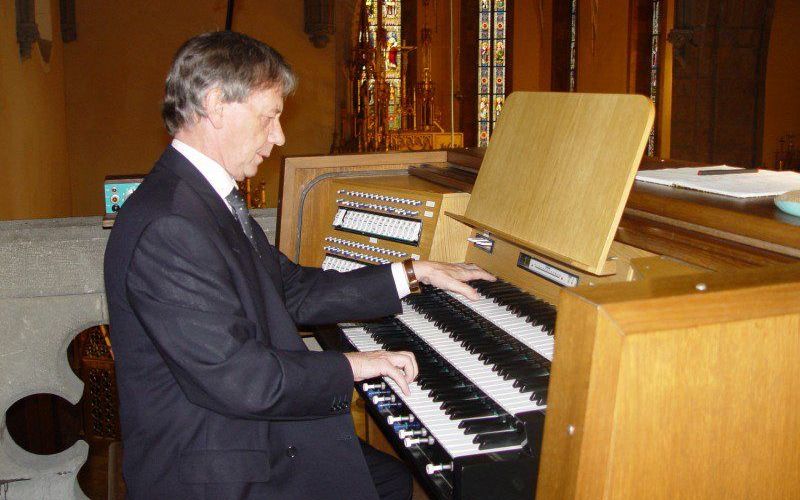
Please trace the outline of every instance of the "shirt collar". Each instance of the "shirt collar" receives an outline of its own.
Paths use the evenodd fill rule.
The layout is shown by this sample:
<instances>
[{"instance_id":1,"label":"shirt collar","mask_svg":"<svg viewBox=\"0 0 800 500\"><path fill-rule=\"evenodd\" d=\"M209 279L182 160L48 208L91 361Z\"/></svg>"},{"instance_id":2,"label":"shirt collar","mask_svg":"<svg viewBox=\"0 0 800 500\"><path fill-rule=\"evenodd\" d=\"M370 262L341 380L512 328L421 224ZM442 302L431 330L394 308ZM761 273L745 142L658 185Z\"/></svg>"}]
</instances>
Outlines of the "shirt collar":
<instances>
[{"instance_id":1,"label":"shirt collar","mask_svg":"<svg viewBox=\"0 0 800 500\"><path fill-rule=\"evenodd\" d=\"M222 199L225 203L229 205L226 199L231 190L238 187L234 178L217 162L190 146L174 138L171 145L187 159L203 176Z\"/></svg>"}]
</instances>

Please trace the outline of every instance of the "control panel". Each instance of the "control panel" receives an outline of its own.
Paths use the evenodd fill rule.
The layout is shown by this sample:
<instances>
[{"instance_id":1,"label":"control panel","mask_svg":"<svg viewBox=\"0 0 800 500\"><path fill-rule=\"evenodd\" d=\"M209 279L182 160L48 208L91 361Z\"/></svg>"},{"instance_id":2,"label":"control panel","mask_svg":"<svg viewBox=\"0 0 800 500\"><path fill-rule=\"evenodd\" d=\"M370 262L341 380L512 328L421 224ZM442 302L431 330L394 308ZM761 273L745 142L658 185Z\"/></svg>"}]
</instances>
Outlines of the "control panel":
<instances>
[{"instance_id":1,"label":"control panel","mask_svg":"<svg viewBox=\"0 0 800 500\"><path fill-rule=\"evenodd\" d=\"M447 216L445 212L463 214L470 195L420 178L404 175L389 175L334 180L331 189L331 198L324 208L321 233L318 242L318 261L324 269L333 269L344 272L368 265L386 264L407 259L429 259L456 262L462 260L467 247L463 242L469 231L467 227Z\"/></svg>"},{"instance_id":2,"label":"control panel","mask_svg":"<svg viewBox=\"0 0 800 500\"><path fill-rule=\"evenodd\" d=\"M117 213L131 194L137 189L143 180L143 176L106 176L104 183L104 197L105 213L103 221L103 227L108 228L112 227Z\"/></svg>"}]
</instances>

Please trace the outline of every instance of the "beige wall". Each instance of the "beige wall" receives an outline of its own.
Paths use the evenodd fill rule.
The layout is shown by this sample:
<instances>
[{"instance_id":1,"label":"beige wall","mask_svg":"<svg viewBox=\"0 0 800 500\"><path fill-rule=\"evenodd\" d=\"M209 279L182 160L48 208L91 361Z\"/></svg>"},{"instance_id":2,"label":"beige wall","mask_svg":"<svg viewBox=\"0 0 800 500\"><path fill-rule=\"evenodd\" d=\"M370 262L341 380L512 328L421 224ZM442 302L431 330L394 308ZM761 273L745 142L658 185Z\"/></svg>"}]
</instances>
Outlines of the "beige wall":
<instances>
[{"instance_id":1,"label":"beige wall","mask_svg":"<svg viewBox=\"0 0 800 500\"><path fill-rule=\"evenodd\" d=\"M800 38L797 34L797 27L800 23L800 2L793 0L776 0L768 52L765 95L765 110L763 152L763 164L768 167L773 167L779 138L784 135L794 133L796 149L800 140L800 64L797 59L800 52Z\"/></svg>"},{"instance_id":2,"label":"beige wall","mask_svg":"<svg viewBox=\"0 0 800 500\"><path fill-rule=\"evenodd\" d=\"M57 0L52 0L54 43L51 64L44 65L36 48L31 59L19 61L16 39L14 0L0 0L0 168L4 176L0 188L0 219L9 219L102 214L102 181L107 174L147 173L169 140L160 118L160 103L163 93L163 81L175 49L193 34L225 27L226 0L176 0L169 2L134 2L91 0L77 2L78 41L63 45L60 40ZM283 121L288 143L264 163L253 185L267 181L268 206L276 206L279 169L282 154L327 154L332 140L334 119L334 41L322 50L314 48L303 31L303 3L274 0L240 0L236 2L233 28L265 41L283 53L299 74L300 87L287 102Z\"/></svg>"},{"instance_id":3,"label":"beige wall","mask_svg":"<svg viewBox=\"0 0 800 500\"><path fill-rule=\"evenodd\" d=\"M20 60L16 36L14 0L0 0L0 219L42 218L68 216L71 212L70 188L65 130L64 75L63 67L64 57L59 28L58 1L50 1L53 24L53 45L49 64L44 62L35 44L30 59Z\"/></svg>"},{"instance_id":4,"label":"beige wall","mask_svg":"<svg viewBox=\"0 0 800 500\"><path fill-rule=\"evenodd\" d=\"M170 139L164 130L160 117L160 103L163 93L163 81L175 51L184 40L201 32L224 28L227 1L219 0L177 0L169 2L134 2L88 0L77 3L79 42L67 45L65 62L68 140L70 148L69 161L72 177L73 214L78 215L99 214L102 210L101 185L106 174L146 173ZM288 99L283 119L287 142L285 147L275 149L272 157L265 161L253 183L267 182L268 204L275 207L281 155L327 153L333 134L333 46L316 50L303 32L303 3L274 0L240 0L236 2L233 28L267 42L281 52L298 72L300 85L295 95Z\"/></svg>"}]
</instances>

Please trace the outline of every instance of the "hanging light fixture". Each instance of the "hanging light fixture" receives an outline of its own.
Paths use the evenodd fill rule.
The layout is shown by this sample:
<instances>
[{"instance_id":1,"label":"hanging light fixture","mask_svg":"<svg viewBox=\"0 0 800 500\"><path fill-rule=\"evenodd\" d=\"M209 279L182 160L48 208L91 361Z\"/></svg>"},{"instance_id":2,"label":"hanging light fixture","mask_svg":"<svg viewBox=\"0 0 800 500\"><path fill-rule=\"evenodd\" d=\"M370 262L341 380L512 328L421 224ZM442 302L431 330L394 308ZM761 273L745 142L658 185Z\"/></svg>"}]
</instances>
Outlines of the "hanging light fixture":
<instances>
[{"instance_id":1,"label":"hanging light fixture","mask_svg":"<svg viewBox=\"0 0 800 500\"><path fill-rule=\"evenodd\" d=\"M39 38L39 33L35 18L35 5L34 0L16 0L16 27L17 41L19 45L19 52L21 60L31 57L32 46Z\"/></svg>"},{"instance_id":2,"label":"hanging light fixture","mask_svg":"<svg viewBox=\"0 0 800 500\"><path fill-rule=\"evenodd\" d=\"M335 33L334 14L335 7L334 0L304 0L305 12L305 27L304 31L309 35L309 39L316 48L324 48L327 44L331 35Z\"/></svg>"}]
</instances>

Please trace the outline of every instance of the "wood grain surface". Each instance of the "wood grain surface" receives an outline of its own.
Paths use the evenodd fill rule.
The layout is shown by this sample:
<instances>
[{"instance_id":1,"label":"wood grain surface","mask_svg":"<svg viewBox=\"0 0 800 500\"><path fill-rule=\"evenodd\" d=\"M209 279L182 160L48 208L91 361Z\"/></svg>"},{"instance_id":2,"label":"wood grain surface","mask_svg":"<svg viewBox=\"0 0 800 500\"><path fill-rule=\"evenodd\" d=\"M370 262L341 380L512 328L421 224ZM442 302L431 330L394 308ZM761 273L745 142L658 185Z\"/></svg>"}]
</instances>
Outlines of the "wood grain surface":
<instances>
[{"instance_id":1,"label":"wood grain surface","mask_svg":"<svg viewBox=\"0 0 800 500\"><path fill-rule=\"evenodd\" d=\"M516 92L509 96L482 163L465 216L486 229L514 237L547 255L557 256L591 272L601 273L647 140L654 116L653 104L643 96L629 95Z\"/></svg>"},{"instance_id":2,"label":"wood grain surface","mask_svg":"<svg viewBox=\"0 0 800 500\"><path fill-rule=\"evenodd\" d=\"M537 498L621 499L626 498L670 499L675 498L800 498L800 318L800 265L795 264L729 273L706 273L563 290L560 303Z\"/></svg>"}]
</instances>

